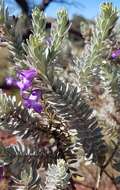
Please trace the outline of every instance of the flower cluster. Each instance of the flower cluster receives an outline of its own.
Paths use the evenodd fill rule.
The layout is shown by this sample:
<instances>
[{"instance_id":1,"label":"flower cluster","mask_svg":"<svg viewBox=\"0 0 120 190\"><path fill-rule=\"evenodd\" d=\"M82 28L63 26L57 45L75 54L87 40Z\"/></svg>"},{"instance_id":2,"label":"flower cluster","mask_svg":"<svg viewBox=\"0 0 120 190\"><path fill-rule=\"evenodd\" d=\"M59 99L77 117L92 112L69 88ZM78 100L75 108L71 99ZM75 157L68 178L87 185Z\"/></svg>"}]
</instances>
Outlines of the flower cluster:
<instances>
[{"instance_id":1,"label":"flower cluster","mask_svg":"<svg viewBox=\"0 0 120 190\"><path fill-rule=\"evenodd\" d=\"M35 89L33 88L32 90L32 83L33 79L37 76L37 71L34 69L29 69L27 70L22 70L17 72L17 79L15 79L11 77L7 77L6 80L7 85L12 85L18 87L20 90L20 95L22 96L23 100L23 104L26 108L31 109L29 108L35 109L33 110L39 113L41 113L42 109L42 107L39 101L39 99L40 99L42 95L41 96L41 91L39 89ZM28 90L30 90L30 94L28 94Z\"/></svg>"}]
</instances>

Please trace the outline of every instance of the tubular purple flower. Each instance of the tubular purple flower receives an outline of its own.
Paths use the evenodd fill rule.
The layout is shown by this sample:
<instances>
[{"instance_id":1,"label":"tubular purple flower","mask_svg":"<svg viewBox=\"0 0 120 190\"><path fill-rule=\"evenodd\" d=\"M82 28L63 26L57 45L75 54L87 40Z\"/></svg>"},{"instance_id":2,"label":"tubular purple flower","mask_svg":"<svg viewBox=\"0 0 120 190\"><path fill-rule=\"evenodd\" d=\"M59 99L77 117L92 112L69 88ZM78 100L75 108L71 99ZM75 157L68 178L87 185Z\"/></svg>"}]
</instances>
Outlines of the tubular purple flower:
<instances>
[{"instance_id":1,"label":"tubular purple flower","mask_svg":"<svg viewBox=\"0 0 120 190\"><path fill-rule=\"evenodd\" d=\"M30 100L37 101L41 98L42 98L42 95L40 90L38 89L33 89L31 95L29 97Z\"/></svg>"},{"instance_id":2,"label":"tubular purple flower","mask_svg":"<svg viewBox=\"0 0 120 190\"><path fill-rule=\"evenodd\" d=\"M24 80L18 81L16 83L18 87L19 87L21 91L27 90L28 88L32 86L32 81L30 81L25 78L22 79Z\"/></svg>"},{"instance_id":3,"label":"tubular purple flower","mask_svg":"<svg viewBox=\"0 0 120 190\"><path fill-rule=\"evenodd\" d=\"M37 71L34 69L27 69L29 70L25 70L19 71L17 74L17 78L18 76L19 81L17 81L17 85L20 89L22 91L26 90L30 87L32 86L32 80L35 79L33 78L37 76Z\"/></svg>"},{"instance_id":4,"label":"tubular purple flower","mask_svg":"<svg viewBox=\"0 0 120 190\"><path fill-rule=\"evenodd\" d=\"M40 113L42 112L42 108L43 109L41 104L36 102L34 102L33 106L32 104L32 108L33 108L35 112Z\"/></svg>"},{"instance_id":5,"label":"tubular purple flower","mask_svg":"<svg viewBox=\"0 0 120 190\"><path fill-rule=\"evenodd\" d=\"M5 82L7 86L13 86L17 87L17 80L14 78L10 76L5 78Z\"/></svg>"},{"instance_id":6,"label":"tubular purple flower","mask_svg":"<svg viewBox=\"0 0 120 190\"><path fill-rule=\"evenodd\" d=\"M37 76L37 71L34 69L29 69L27 70L23 70L17 73L17 77L21 80L23 80L25 78L31 81L31 80L35 79L33 78Z\"/></svg>"},{"instance_id":7,"label":"tubular purple flower","mask_svg":"<svg viewBox=\"0 0 120 190\"><path fill-rule=\"evenodd\" d=\"M32 108L35 112L40 113L41 113L42 109L42 107L40 103L38 102L32 101L28 99L29 100L24 100L23 105L24 103L25 108L29 108L28 109Z\"/></svg>"},{"instance_id":8,"label":"tubular purple flower","mask_svg":"<svg viewBox=\"0 0 120 190\"><path fill-rule=\"evenodd\" d=\"M111 57L114 59L120 56L120 49L113 51Z\"/></svg>"},{"instance_id":9,"label":"tubular purple flower","mask_svg":"<svg viewBox=\"0 0 120 190\"><path fill-rule=\"evenodd\" d=\"M31 109L29 108L35 109L33 110L39 113L41 113L42 109L42 105L40 104L39 99L42 97L41 92L39 89L36 89L32 90L31 94L29 96L25 97L23 97L23 103L26 108Z\"/></svg>"}]
</instances>

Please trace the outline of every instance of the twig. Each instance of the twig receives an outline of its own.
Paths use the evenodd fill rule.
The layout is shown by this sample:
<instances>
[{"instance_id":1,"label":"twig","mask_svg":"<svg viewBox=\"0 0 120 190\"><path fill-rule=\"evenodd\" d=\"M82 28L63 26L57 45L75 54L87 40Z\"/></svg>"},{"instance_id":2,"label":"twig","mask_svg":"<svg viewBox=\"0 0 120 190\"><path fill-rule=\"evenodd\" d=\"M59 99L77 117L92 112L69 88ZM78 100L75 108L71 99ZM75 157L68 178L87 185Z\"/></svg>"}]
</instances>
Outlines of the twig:
<instances>
[{"instance_id":1,"label":"twig","mask_svg":"<svg viewBox=\"0 0 120 190\"><path fill-rule=\"evenodd\" d=\"M100 169L101 168L97 167L97 180L95 189L97 190L99 187L101 177L100 173Z\"/></svg>"},{"instance_id":2,"label":"twig","mask_svg":"<svg viewBox=\"0 0 120 190\"><path fill-rule=\"evenodd\" d=\"M112 159L117 150L119 145L117 144L115 147L115 148L111 155L105 164L105 166L104 164L102 168L105 169L108 165Z\"/></svg>"},{"instance_id":3,"label":"twig","mask_svg":"<svg viewBox=\"0 0 120 190\"><path fill-rule=\"evenodd\" d=\"M111 161L116 152L118 148L118 145L115 145L115 148L111 155L106 162L101 168L100 176L102 176L103 173L105 169Z\"/></svg>"},{"instance_id":4,"label":"twig","mask_svg":"<svg viewBox=\"0 0 120 190\"><path fill-rule=\"evenodd\" d=\"M114 178L111 176L109 174L105 169L104 172L111 180L115 186L116 188L116 190L120 190L119 189L116 185Z\"/></svg>"}]
</instances>

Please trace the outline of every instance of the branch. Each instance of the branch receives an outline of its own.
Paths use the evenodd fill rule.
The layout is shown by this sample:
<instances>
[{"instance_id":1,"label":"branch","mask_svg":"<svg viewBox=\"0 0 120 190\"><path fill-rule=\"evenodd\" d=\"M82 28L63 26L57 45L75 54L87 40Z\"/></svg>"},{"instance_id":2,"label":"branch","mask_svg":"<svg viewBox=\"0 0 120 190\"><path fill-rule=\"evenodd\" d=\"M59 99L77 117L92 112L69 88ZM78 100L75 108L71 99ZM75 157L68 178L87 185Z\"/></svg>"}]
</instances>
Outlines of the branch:
<instances>
[{"instance_id":1,"label":"branch","mask_svg":"<svg viewBox=\"0 0 120 190\"><path fill-rule=\"evenodd\" d=\"M101 168L100 176L102 176L102 175L105 171L106 168L109 164L113 158L115 154L118 149L118 145L119 147L118 143L116 146L115 144L115 147L111 155L106 162Z\"/></svg>"},{"instance_id":2,"label":"branch","mask_svg":"<svg viewBox=\"0 0 120 190\"><path fill-rule=\"evenodd\" d=\"M71 0L70 1L68 0L42 0L42 2L39 7L41 9L39 10L45 11L45 10L49 5L49 4L53 2L58 3L65 4L71 6L75 6L73 7L79 8L80 6L84 8L84 5L79 2L80 1L74 0L75 1Z\"/></svg>"},{"instance_id":3,"label":"branch","mask_svg":"<svg viewBox=\"0 0 120 190\"><path fill-rule=\"evenodd\" d=\"M55 1L53 0L42 0L42 2L39 7L41 11L45 11L45 10L51 2Z\"/></svg>"},{"instance_id":4,"label":"branch","mask_svg":"<svg viewBox=\"0 0 120 190\"><path fill-rule=\"evenodd\" d=\"M68 1L70 0L52 0L56 3L59 3L68 5L69 6L73 6L77 8L81 7L85 8L85 6L78 1L76 0L77 1L73 0Z\"/></svg>"},{"instance_id":5,"label":"branch","mask_svg":"<svg viewBox=\"0 0 120 190\"><path fill-rule=\"evenodd\" d=\"M18 5L20 6L24 13L28 15L29 9L28 2L25 0L20 1L22 0L15 0Z\"/></svg>"}]
</instances>

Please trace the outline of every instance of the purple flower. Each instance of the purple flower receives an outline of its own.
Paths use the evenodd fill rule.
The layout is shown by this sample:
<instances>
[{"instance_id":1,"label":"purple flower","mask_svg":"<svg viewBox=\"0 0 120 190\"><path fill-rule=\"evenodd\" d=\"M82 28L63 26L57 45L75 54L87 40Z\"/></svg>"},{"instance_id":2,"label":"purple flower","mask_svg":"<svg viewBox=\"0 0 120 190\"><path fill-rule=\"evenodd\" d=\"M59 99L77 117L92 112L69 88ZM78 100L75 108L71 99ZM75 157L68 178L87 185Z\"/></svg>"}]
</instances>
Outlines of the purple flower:
<instances>
[{"instance_id":1,"label":"purple flower","mask_svg":"<svg viewBox=\"0 0 120 190\"><path fill-rule=\"evenodd\" d=\"M32 86L32 81L30 81L25 78L22 79L24 80L18 81L16 83L18 87L19 87L21 91L27 90L28 88Z\"/></svg>"},{"instance_id":2,"label":"purple flower","mask_svg":"<svg viewBox=\"0 0 120 190\"><path fill-rule=\"evenodd\" d=\"M41 113L42 109L42 107L40 103L38 102L32 101L28 99L29 100L24 100L24 103L23 103L25 107L29 109L32 108L35 112L40 113Z\"/></svg>"},{"instance_id":3,"label":"purple flower","mask_svg":"<svg viewBox=\"0 0 120 190\"><path fill-rule=\"evenodd\" d=\"M28 91L26 90L30 90L30 86L32 88L32 83L33 79L37 76L37 71L34 69L27 69L29 70L24 70L18 71L17 75L17 79L15 79L11 77L7 77L6 79L6 83L9 85L14 85L18 87L19 87L20 91L20 93L23 99L23 103L26 108L30 109L32 108L35 112L40 113L41 113L42 109L42 106L39 101L41 99L42 95L40 90L38 89L32 89L32 92L28 95Z\"/></svg>"},{"instance_id":4,"label":"purple flower","mask_svg":"<svg viewBox=\"0 0 120 190\"><path fill-rule=\"evenodd\" d=\"M4 167L2 166L0 166L0 182L4 177Z\"/></svg>"},{"instance_id":5,"label":"purple flower","mask_svg":"<svg viewBox=\"0 0 120 190\"><path fill-rule=\"evenodd\" d=\"M6 77L5 80L6 85L9 86L13 86L17 87L17 80L15 78L11 77Z\"/></svg>"},{"instance_id":6,"label":"purple flower","mask_svg":"<svg viewBox=\"0 0 120 190\"><path fill-rule=\"evenodd\" d=\"M41 98L42 98L42 95L40 90L38 89L33 89L31 95L29 97L30 100L37 101Z\"/></svg>"},{"instance_id":7,"label":"purple flower","mask_svg":"<svg viewBox=\"0 0 120 190\"><path fill-rule=\"evenodd\" d=\"M18 76L19 81L17 81L17 85L20 89L22 91L26 90L30 87L32 86L32 80L35 79L33 78L37 76L37 71L34 69L27 69L29 70L25 70L19 71L17 74L17 78Z\"/></svg>"},{"instance_id":8,"label":"purple flower","mask_svg":"<svg viewBox=\"0 0 120 190\"><path fill-rule=\"evenodd\" d=\"M41 91L39 89L36 89L32 90L31 94L29 96L25 97L23 97L23 103L26 108L31 109L29 108L35 109L33 110L39 113L41 113L42 109L42 105L40 104L39 99L40 99L42 95L41 96Z\"/></svg>"},{"instance_id":9,"label":"purple flower","mask_svg":"<svg viewBox=\"0 0 120 190\"><path fill-rule=\"evenodd\" d=\"M34 69L29 69L27 70L23 70L19 72L18 73L17 75L20 80L23 80L25 77L27 80L31 80L30 81L34 79L34 77L38 76L37 75L37 71Z\"/></svg>"},{"instance_id":10,"label":"purple flower","mask_svg":"<svg viewBox=\"0 0 120 190\"><path fill-rule=\"evenodd\" d=\"M112 57L114 59L120 56L120 49L117 50L112 52L111 58Z\"/></svg>"}]
</instances>

